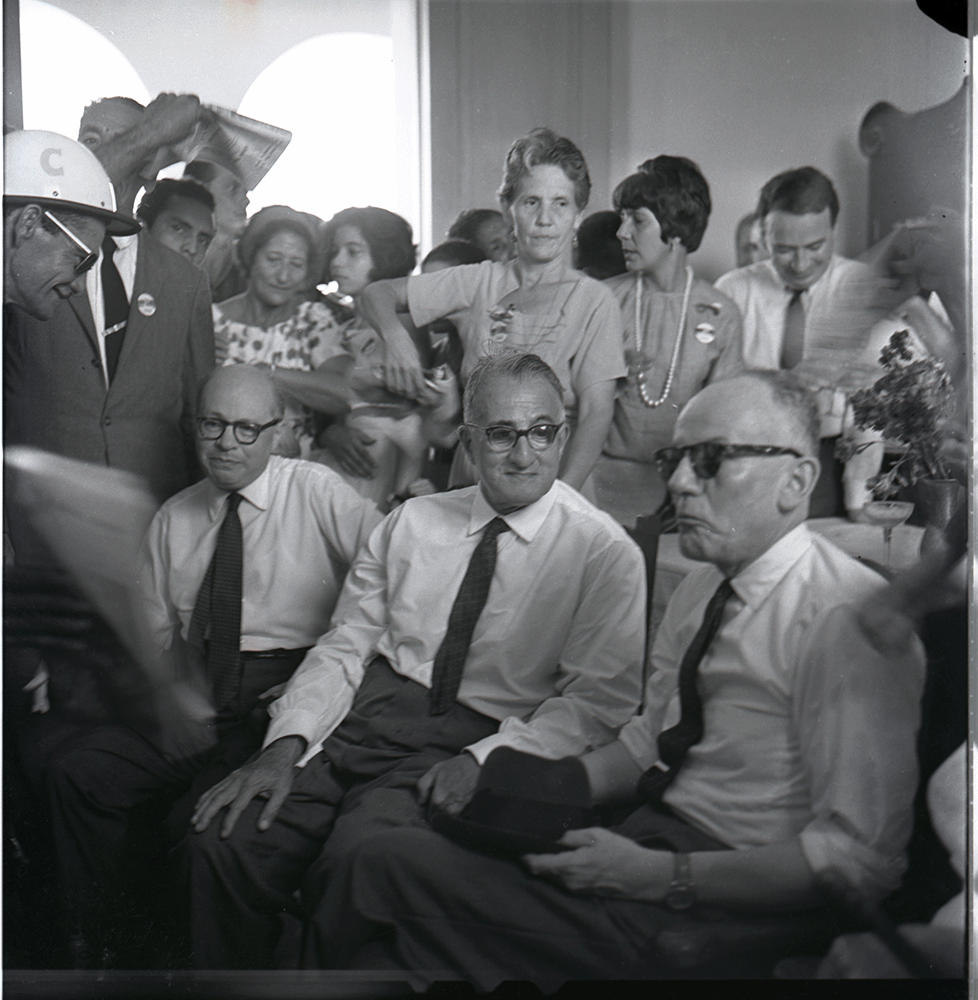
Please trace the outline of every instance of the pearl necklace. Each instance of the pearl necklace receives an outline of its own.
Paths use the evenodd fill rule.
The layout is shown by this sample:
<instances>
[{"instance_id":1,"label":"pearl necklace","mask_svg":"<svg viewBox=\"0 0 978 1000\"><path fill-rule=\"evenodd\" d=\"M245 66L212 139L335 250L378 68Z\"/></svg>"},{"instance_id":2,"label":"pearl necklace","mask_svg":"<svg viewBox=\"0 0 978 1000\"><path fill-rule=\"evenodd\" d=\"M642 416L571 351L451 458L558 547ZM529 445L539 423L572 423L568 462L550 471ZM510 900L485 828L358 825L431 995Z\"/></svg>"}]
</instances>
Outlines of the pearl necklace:
<instances>
[{"instance_id":1,"label":"pearl necklace","mask_svg":"<svg viewBox=\"0 0 978 1000\"><path fill-rule=\"evenodd\" d=\"M687 318L693 280L693 271L690 265L685 268L686 280L680 318L673 351L662 393L658 399L650 399L647 393L646 380L646 372L640 371L635 375L640 396L646 407L655 408L663 404L669 394L674 378ZM640 334L643 292L643 276L641 271L637 273L634 317L636 355L641 355L644 347L644 339Z\"/></svg>"}]
</instances>

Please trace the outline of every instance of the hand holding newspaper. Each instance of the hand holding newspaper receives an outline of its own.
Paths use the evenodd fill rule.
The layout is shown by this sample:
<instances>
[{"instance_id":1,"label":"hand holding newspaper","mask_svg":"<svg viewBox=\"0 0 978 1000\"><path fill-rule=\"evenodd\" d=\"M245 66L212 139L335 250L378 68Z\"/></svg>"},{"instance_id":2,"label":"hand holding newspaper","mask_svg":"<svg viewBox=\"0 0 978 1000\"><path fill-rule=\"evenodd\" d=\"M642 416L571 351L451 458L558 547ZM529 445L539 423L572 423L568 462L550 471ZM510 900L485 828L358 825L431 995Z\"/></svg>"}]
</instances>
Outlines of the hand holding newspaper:
<instances>
[{"instance_id":1,"label":"hand holding newspaper","mask_svg":"<svg viewBox=\"0 0 978 1000\"><path fill-rule=\"evenodd\" d=\"M146 179L154 181L159 170L173 162L201 160L222 166L238 176L249 191L253 190L268 172L291 141L292 135L288 130L249 118L215 105L201 105L196 125L187 137L175 144L161 148L140 174Z\"/></svg>"}]
</instances>

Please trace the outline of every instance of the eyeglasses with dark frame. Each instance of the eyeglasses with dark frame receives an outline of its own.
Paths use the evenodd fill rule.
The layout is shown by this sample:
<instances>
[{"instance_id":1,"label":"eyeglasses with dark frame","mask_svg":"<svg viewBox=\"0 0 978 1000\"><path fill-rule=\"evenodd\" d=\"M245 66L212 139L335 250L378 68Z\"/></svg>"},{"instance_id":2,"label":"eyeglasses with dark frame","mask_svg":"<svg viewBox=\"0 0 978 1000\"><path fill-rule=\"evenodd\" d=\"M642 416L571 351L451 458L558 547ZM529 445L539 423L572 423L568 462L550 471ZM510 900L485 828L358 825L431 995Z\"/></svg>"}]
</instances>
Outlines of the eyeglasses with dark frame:
<instances>
[{"instance_id":1,"label":"eyeglasses with dark frame","mask_svg":"<svg viewBox=\"0 0 978 1000\"><path fill-rule=\"evenodd\" d=\"M239 444L246 445L254 444L264 431L281 423L283 418L278 418L261 425L252 422L244 421L229 422L215 417L198 417L197 422L197 434L203 440L219 440L223 435L227 427L231 427L235 439Z\"/></svg>"},{"instance_id":2,"label":"eyeglasses with dark frame","mask_svg":"<svg viewBox=\"0 0 978 1000\"><path fill-rule=\"evenodd\" d=\"M98 251L92 250L65 225L46 209L43 214L48 219L64 233L78 247L85 253L84 257L74 265L74 272L78 277L92 268L98 259Z\"/></svg>"},{"instance_id":3,"label":"eyeglasses with dark frame","mask_svg":"<svg viewBox=\"0 0 978 1000\"><path fill-rule=\"evenodd\" d=\"M684 457L689 457L693 470L697 477L703 480L711 479L716 476L723 461L728 459L752 456L777 456L790 455L800 458L804 456L795 449L769 445L729 444L717 442L701 442L691 445L666 447L655 452L655 463L663 480L668 481L675 472Z\"/></svg>"},{"instance_id":4,"label":"eyeglasses with dark frame","mask_svg":"<svg viewBox=\"0 0 978 1000\"><path fill-rule=\"evenodd\" d=\"M540 423L525 429L519 429L506 425L496 425L484 426L466 423L466 427L482 431L485 435L490 449L497 452L505 452L515 447L519 439L525 436L531 447L537 451L544 451L552 445L563 424Z\"/></svg>"}]
</instances>

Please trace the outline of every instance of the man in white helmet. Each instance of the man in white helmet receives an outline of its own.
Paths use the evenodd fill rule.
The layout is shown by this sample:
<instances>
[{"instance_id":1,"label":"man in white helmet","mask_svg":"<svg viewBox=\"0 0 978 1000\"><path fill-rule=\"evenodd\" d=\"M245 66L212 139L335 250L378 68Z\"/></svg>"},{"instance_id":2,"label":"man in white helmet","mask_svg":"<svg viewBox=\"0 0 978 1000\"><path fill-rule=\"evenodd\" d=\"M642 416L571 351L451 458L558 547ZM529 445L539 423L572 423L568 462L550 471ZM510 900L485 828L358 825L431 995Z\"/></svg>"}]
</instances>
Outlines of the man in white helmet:
<instances>
[{"instance_id":1,"label":"man in white helmet","mask_svg":"<svg viewBox=\"0 0 978 1000\"><path fill-rule=\"evenodd\" d=\"M120 235L138 232L139 222L116 211L115 195L107 174L93 154L75 141L49 131L33 130L16 132L4 138L4 301L38 320L49 320L59 300L84 291L84 274L93 266L106 231Z\"/></svg>"}]
</instances>

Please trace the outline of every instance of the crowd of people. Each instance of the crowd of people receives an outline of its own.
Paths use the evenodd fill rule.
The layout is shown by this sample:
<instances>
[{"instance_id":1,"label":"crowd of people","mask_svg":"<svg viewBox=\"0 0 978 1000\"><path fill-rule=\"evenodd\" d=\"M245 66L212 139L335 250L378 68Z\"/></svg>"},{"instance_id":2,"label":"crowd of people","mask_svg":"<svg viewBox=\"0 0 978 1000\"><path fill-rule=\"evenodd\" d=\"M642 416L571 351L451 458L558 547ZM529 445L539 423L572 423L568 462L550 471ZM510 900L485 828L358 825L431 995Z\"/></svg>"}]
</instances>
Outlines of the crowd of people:
<instances>
[{"instance_id":1,"label":"crowd of people","mask_svg":"<svg viewBox=\"0 0 978 1000\"><path fill-rule=\"evenodd\" d=\"M132 651L90 643L99 616L68 585L31 509L9 496L4 511L8 580L41 580L41 609L7 636L8 756L19 770L15 816L36 805L34 857L52 857L59 903L56 967L361 969L472 981L481 991L518 978L552 989L567 979L669 977L666 934L771 917L788 944L826 946L839 928L827 887L840 884L871 909L898 889L905 872L919 778L917 736L927 673L919 622L939 591L960 602L961 532L892 583L809 528L809 517L861 518L886 442L855 427L844 373L874 366L882 331L901 323L949 372L964 414L968 377L959 261L948 259L938 223L916 227L918 242L852 261L836 253L837 190L815 167L785 169L766 183L736 233L738 267L710 285L692 267L713 209L709 182L686 156L657 154L616 185L609 210L585 218L592 187L583 151L546 127L516 139L504 157L498 209L465 209L419 269L410 223L382 207L348 207L327 220L284 204L247 215L248 190L228 163L188 162L181 180L151 177L206 111L193 96L162 94L147 106L119 97L86 107L77 142L47 131L5 137L4 441L136 474L159 505L134 572L153 646L154 676L185 686L207 707L193 743L178 754L97 696L80 712L71 684L121 667ZM681 554L702 564L682 581L650 636L644 558L630 533L645 514L678 535ZM945 908L934 924L899 939L938 975L962 975L964 922ZM525 779L552 766L578 776L587 818L535 839L526 830L558 807ZM826 975L875 975L895 960L866 936L844 939L825 964ZM965 791L944 778L933 826L946 831ZM304 920L310 945L302 957L282 949L283 915ZM510 799L492 782L509 768Z\"/></svg>"}]
</instances>

